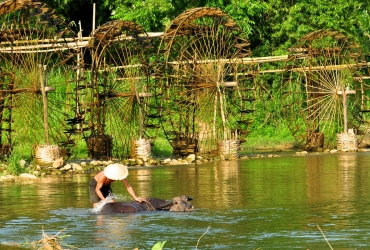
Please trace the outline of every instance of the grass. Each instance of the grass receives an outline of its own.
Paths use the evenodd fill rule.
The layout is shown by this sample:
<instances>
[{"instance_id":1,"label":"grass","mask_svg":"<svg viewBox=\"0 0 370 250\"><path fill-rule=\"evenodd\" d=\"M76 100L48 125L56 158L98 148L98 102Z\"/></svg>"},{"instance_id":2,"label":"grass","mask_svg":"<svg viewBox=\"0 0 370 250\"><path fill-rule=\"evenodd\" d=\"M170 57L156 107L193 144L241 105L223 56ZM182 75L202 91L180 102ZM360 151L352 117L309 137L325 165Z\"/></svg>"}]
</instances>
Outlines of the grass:
<instances>
[{"instance_id":1,"label":"grass","mask_svg":"<svg viewBox=\"0 0 370 250\"><path fill-rule=\"evenodd\" d=\"M260 136L256 137L247 137L246 142L242 145L242 149L243 151L264 150L279 150L292 149L296 147L295 144L294 138L287 137L283 138L278 138L272 137L274 138L263 136Z\"/></svg>"},{"instance_id":2,"label":"grass","mask_svg":"<svg viewBox=\"0 0 370 250\"><path fill-rule=\"evenodd\" d=\"M75 146L72 150L73 152L73 156L72 154L71 158L80 159L86 158L88 154L88 151L86 141L84 139L76 140L76 142L77 142Z\"/></svg>"},{"instance_id":3,"label":"grass","mask_svg":"<svg viewBox=\"0 0 370 250\"><path fill-rule=\"evenodd\" d=\"M6 157L5 157L4 161L6 162L6 166L5 168L9 174L15 175L19 175L22 173L28 172L25 166L26 158L16 150L14 150L10 156Z\"/></svg>"},{"instance_id":4,"label":"grass","mask_svg":"<svg viewBox=\"0 0 370 250\"><path fill-rule=\"evenodd\" d=\"M296 142L289 129L281 125L282 126L276 127L270 127L252 130L246 139L246 142L242 144L242 151L266 150L273 150L271 151L282 150L293 149L297 148Z\"/></svg>"},{"instance_id":5,"label":"grass","mask_svg":"<svg viewBox=\"0 0 370 250\"><path fill-rule=\"evenodd\" d=\"M162 158L171 157L172 153L172 147L166 138L162 137L157 137L157 138L153 147L152 148L152 156L155 158Z\"/></svg>"}]
</instances>

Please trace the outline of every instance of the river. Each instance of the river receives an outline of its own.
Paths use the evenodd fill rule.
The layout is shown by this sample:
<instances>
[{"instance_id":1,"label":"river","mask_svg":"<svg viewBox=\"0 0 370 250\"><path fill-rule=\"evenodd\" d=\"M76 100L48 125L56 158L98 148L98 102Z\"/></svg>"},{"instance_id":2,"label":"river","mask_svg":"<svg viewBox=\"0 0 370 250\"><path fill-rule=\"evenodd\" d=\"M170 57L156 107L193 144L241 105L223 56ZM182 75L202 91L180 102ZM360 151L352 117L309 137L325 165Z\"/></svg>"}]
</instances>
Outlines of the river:
<instances>
[{"instance_id":1,"label":"river","mask_svg":"<svg viewBox=\"0 0 370 250\"><path fill-rule=\"evenodd\" d=\"M157 241L166 241L164 249L331 249L369 249L370 215L370 152L352 152L331 154L311 154L307 156L295 156L291 153L281 153L281 157L264 158L229 161L224 161L174 166L164 166L130 169L128 179L138 196L168 199L180 195L186 195L195 198L191 202L196 208L194 212L184 213L160 212L148 212L136 214L101 215L92 212L88 191L89 180L97 173L71 174L48 176L33 184L0 184L0 243L9 242L25 243L40 240L43 234L65 236L62 240L64 248L91 249L150 249ZM115 194L119 200L129 200L130 197L120 181L112 185Z\"/></svg>"}]
</instances>

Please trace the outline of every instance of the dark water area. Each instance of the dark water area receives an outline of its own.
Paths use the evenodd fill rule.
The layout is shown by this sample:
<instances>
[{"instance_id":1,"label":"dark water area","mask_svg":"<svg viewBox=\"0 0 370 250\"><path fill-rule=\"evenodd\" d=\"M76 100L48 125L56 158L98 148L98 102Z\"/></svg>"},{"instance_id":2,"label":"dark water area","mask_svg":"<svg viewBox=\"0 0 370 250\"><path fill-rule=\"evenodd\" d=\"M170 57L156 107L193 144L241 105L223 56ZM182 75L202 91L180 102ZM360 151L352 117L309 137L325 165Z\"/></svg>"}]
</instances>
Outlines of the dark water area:
<instances>
[{"instance_id":1,"label":"dark water area","mask_svg":"<svg viewBox=\"0 0 370 250\"><path fill-rule=\"evenodd\" d=\"M180 195L187 195L195 199L191 202L197 210L189 213L149 212L134 214L100 215L92 212L88 194L88 182L96 173L58 175L46 177L36 184L0 184L0 242L16 242L21 243L41 240L43 232L53 236L64 229L63 233L70 236L63 238L63 243L82 249L150 249L158 241L167 241L164 249L330 249L329 243L333 249L370 249L370 152L365 152L322 154L313 154L306 156L293 156L292 152L280 157L204 163L197 165L166 166L130 169L128 179L138 195L146 197L156 197L166 199ZM114 182L113 187L114 193L122 200L131 200L121 182Z\"/></svg>"}]
</instances>

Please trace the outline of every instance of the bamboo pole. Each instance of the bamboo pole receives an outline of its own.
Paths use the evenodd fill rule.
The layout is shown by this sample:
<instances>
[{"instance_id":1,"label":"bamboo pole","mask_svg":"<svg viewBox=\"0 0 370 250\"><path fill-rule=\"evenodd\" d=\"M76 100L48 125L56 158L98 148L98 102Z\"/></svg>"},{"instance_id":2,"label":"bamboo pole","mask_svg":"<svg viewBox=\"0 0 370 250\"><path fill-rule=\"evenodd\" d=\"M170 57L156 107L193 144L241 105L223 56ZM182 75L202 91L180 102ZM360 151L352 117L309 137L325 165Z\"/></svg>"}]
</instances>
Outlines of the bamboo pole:
<instances>
[{"instance_id":1,"label":"bamboo pole","mask_svg":"<svg viewBox=\"0 0 370 250\"><path fill-rule=\"evenodd\" d=\"M81 73L81 67L80 69L81 63L80 64L81 57L81 53L77 53L77 60L76 81L77 85L80 85ZM80 114L80 99L85 95L79 95L79 93L78 86L75 91L76 91L76 114ZM81 21L78 22L79 26L78 39L79 42L82 41L82 28ZM80 122L78 125L77 123L77 128L79 131L82 127ZM83 100L81 103L84 103Z\"/></svg>"},{"instance_id":2,"label":"bamboo pole","mask_svg":"<svg viewBox=\"0 0 370 250\"><path fill-rule=\"evenodd\" d=\"M19 53L33 53L61 51L61 50L74 49L75 49L88 46L88 41L78 41L74 42L59 44L43 44L24 46L19 46L0 48L0 53L14 53L12 54Z\"/></svg>"},{"instance_id":3,"label":"bamboo pole","mask_svg":"<svg viewBox=\"0 0 370 250\"><path fill-rule=\"evenodd\" d=\"M16 43L16 45L21 44L38 44L43 43L48 44L48 43L52 44L70 42L76 42L77 39L75 38L60 38L54 39L54 38L52 39L43 39L25 40L6 41L1 41L0 44L3 45L13 45L13 47ZM91 40L91 37L82 37L78 39L82 41L87 41Z\"/></svg>"},{"instance_id":4,"label":"bamboo pole","mask_svg":"<svg viewBox=\"0 0 370 250\"><path fill-rule=\"evenodd\" d=\"M346 92L344 88L344 86L342 86L343 96L343 108L344 124L344 131L347 135L348 131L348 122L347 105L347 96Z\"/></svg>"},{"instance_id":5,"label":"bamboo pole","mask_svg":"<svg viewBox=\"0 0 370 250\"><path fill-rule=\"evenodd\" d=\"M283 55L281 56L260 57L254 57L256 58L251 57L237 58L217 59L194 60L178 61L167 62L169 63L167 64L174 64L172 65L183 64L201 64L216 63L214 62L220 63L241 64L255 64L259 63L276 62L283 62L287 60L288 60L288 55Z\"/></svg>"},{"instance_id":6,"label":"bamboo pole","mask_svg":"<svg viewBox=\"0 0 370 250\"><path fill-rule=\"evenodd\" d=\"M216 137L217 132L216 130L217 114L218 97L217 93L216 95L215 93L214 103L213 114L212 135L214 137Z\"/></svg>"},{"instance_id":7,"label":"bamboo pole","mask_svg":"<svg viewBox=\"0 0 370 250\"><path fill-rule=\"evenodd\" d=\"M347 99L347 95L350 94L354 94L357 92L354 90L350 90L349 87L344 88L344 86L342 86L342 90L337 92L338 95L342 95L343 97L343 113L344 129L344 133L348 134L348 112Z\"/></svg>"},{"instance_id":8,"label":"bamboo pole","mask_svg":"<svg viewBox=\"0 0 370 250\"><path fill-rule=\"evenodd\" d=\"M218 79L217 84L217 88L220 101L220 112L222 120L223 130L223 135L224 141L227 137L226 119L224 111L223 94L221 91L220 84L220 82L219 82L222 78L222 73L223 65L225 64L220 64L220 63L216 66L218 66L217 79Z\"/></svg>"},{"instance_id":9,"label":"bamboo pole","mask_svg":"<svg viewBox=\"0 0 370 250\"><path fill-rule=\"evenodd\" d=\"M279 57L263 57L251 58L229 59L220 59L198 60L180 61L176 61L168 62L168 64L173 65L193 63L201 64L216 63L220 63L239 64L237 63L244 64L256 64L276 62L283 62L288 60L287 56L281 56ZM325 65L327 66L322 65L313 67L302 67L292 68L288 70L284 69L259 70L257 72L261 74L268 73L277 73L287 71L302 72L307 71L311 71L328 70L326 71L335 70L339 70L354 67L370 67L370 62L365 62L360 64L351 64L329 65ZM111 69L129 68L138 67L142 67L144 64L134 64L130 65L111 67ZM251 74L251 72L247 72L240 75L246 75ZM366 79L370 78L370 77L361 77L362 79ZM252 71L254 73L257 71Z\"/></svg>"},{"instance_id":10,"label":"bamboo pole","mask_svg":"<svg viewBox=\"0 0 370 250\"><path fill-rule=\"evenodd\" d=\"M1 45L5 45L24 44L30 44L35 43L33 44L46 43L51 43L53 44L61 42L61 43L70 42L74 42L78 39L74 38L58 38L56 39L44 39L26 40L6 41L4 41L0 42ZM149 32L144 34L140 34L137 36L146 36L150 38L160 38L163 34L163 32ZM116 38L111 41L115 41L123 39L125 40L136 39L132 36L128 36L124 35L125 36L120 36L114 37ZM82 37L78 40L87 41L88 41L92 39L92 38L93 37L90 36L86 37Z\"/></svg>"},{"instance_id":11,"label":"bamboo pole","mask_svg":"<svg viewBox=\"0 0 370 250\"><path fill-rule=\"evenodd\" d=\"M92 32L94 35L95 30L95 26L96 12L96 3L93 3L93 18L92 23L93 21L92 26Z\"/></svg>"},{"instance_id":12,"label":"bamboo pole","mask_svg":"<svg viewBox=\"0 0 370 250\"><path fill-rule=\"evenodd\" d=\"M134 86L135 96L138 104L139 116L139 139L141 140L143 138L144 132L144 117L142 108L141 104L141 100L139 96L139 93L137 84L134 84Z\"/></svg>"},{"instance_id":13,"label":"bamboo pole","mask_svg":"<svg viewBox=\"0 0 370 250\"><path fill-rule=\"evenodd\" d=\"M46 85L47 85L45 71L46 73L46 65L41 65L40 63L39 68L40 74L41 88L43 100L43 107L44 113L43 118L44 124L45 140L47 145L49 145L49 135L48 116L48 102L46 93L45 89ZM45 80L44 78L45 76Z\"/></svg>"}]
</instances>

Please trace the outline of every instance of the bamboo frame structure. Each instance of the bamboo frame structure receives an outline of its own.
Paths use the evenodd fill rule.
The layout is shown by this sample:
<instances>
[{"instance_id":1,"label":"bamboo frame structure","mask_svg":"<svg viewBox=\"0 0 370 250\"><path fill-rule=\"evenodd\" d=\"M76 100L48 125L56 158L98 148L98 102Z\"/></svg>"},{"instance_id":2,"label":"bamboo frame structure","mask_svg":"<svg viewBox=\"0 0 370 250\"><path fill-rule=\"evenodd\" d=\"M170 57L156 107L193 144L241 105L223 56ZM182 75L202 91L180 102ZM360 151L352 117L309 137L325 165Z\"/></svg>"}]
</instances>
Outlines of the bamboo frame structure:
<instances>
[{"instance_id":1,"label":"bamboo frame structure","mask_svg":"<svg viewBox=\"0 0 370 250\"><path fill-rule=\"evenodd\" d=\"M248 41L234 20L220 9L207 7L190 9L179 15L164 32L145 32L137 23L122 21L112 21L96 29L93 22L93 33L88 37L77 36L63 26L64 22L43 2L28 0L0 2L0 14L5 15L11 12L31 8L38 9L33 15L55 28L55 32L37 37L33 31L45 26L0 30L0 56L8 62L35 59L35 63L44 65L43 54L48 55L55 68L63 70L66 78L63 95L69 97L64 101L69 108L60 108L61 123L66 130L51 136L61 143L66 145L73 144L76 134L87 139L95 135L104 136L104 148L114 153L98 152L99 157L128 156L132 136L139 140L145 138L154 143L158 128L162 125L167 138L178 155L186 155L190 153L213 154L218 150L218 142L225 140L243 141L248 132L255 108L258 75L282 73L283 77L282 88L283 104L287 118L292 120L291 131L298 141L308 144L310 139L320 141L323 123L315 114L321 109L316 105L309 111L302 106L296 107L297 103L308 103L313 96L318 98L329 94L317 87L325 84L318 83L322 72L336 72L337 76L345 72L338 81L344 78L350 78L356 81L351 92L346 92L346 86L340 84L330 91L330 96L343 97L341 102L348 105L350 116L354 105L364 114L369 102L368 84L370 63L362 59L353 60L359 51L357 46L339 32L323 30L311 33L301 39L299 43L290 49L288 55L259 57L253 57ZM1 85L0 110L9 110L0 115L0 122L11 131L11 116L5 118L11 108L10 103L22 95L32 94L39 99L43 96L44 103L48 102L42 78L31 86L24 86L8 68L2 67L0 74L7 84ZM338 42L333 46L319 47L311 46L323 36L330 37ZM300 117L309 125L296 124L294 114L309 113ZM275 63L286 66L263 70L260 65ZM327 59L336 54L344 56L339 60L318 62L322 57ZM91 66L83 62L87 55L91 56ZM363 120L356 125L357 130L368 117L362 116ZM152 48L152 40L158 40L158 47ZM344 123L353 125L350 117ZM136 114L136 119L126 114ZM322 48L329 56L323 56ZM290 97L299 94L296 100ZM126 152L120 156L116 152ZM122 100L131 100L124 104ZM344 131L349 128L345 124ZM351 95L345 98L346 93ZM28 69L31 76L32 70Z\"/></svg>"}]
</instances>

